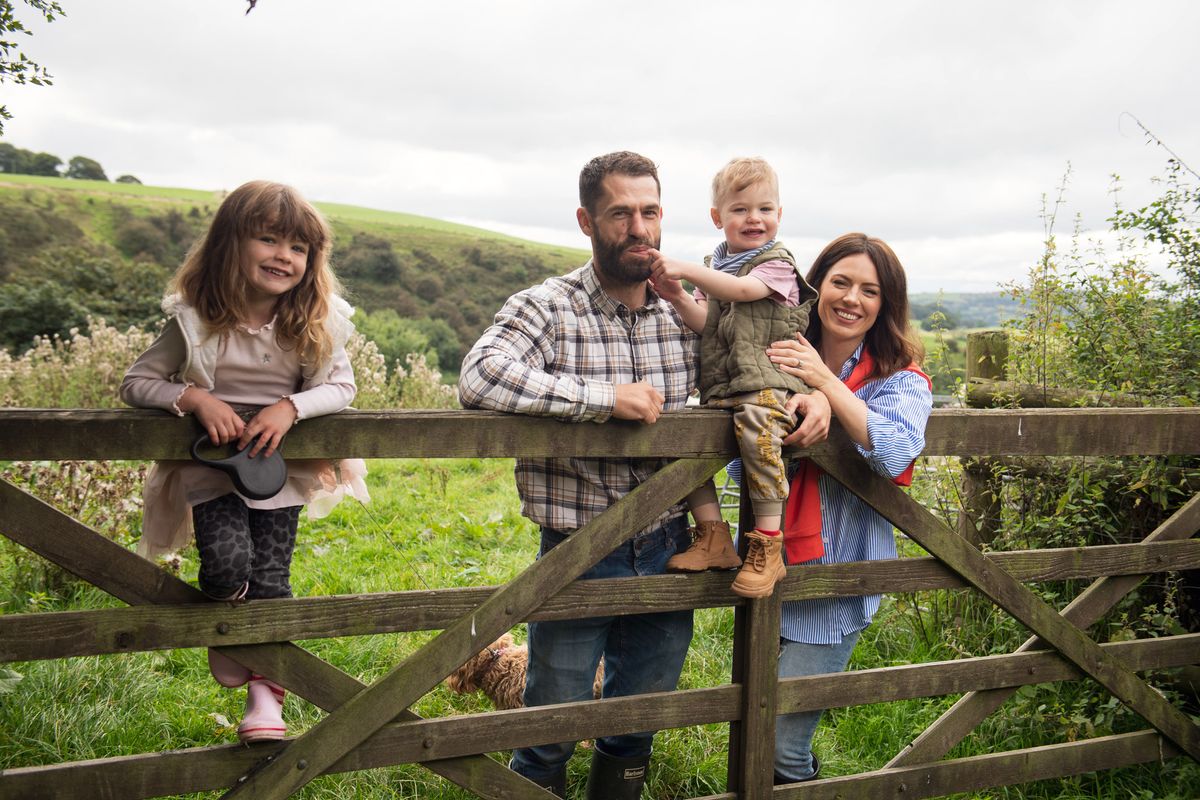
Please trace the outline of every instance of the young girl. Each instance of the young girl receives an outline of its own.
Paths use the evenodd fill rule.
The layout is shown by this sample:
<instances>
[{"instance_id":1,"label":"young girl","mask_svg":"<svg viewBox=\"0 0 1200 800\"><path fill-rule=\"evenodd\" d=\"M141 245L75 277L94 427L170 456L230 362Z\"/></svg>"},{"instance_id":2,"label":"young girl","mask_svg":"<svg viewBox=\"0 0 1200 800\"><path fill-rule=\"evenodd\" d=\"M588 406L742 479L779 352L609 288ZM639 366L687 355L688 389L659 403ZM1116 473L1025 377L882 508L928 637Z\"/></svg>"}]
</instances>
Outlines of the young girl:
<instances>
[{"instance_id":1,"label":"young girl","mask_svg":"<svg viewBox=\"0 0 1200 800\"><path fill-rule=\"evenodd\" d=\"M171 282L162 306L170 318L162 333L127 371L119 393L129 405L162 409L181 416L193 413L215 446L235 441L240 448L254 441L250 456L270 456L296 421L345 409L357 392L345 345L353 329L350 306L336 294L339 285L329 266L330 230L320 214L291 187L257 180L240 186L222 202L204 239L189 254ZM221 601L291 597L290 567L301 505L315 500L323 515L346 493L367 501L363 461L291 461L284 489L268 500L252 500L238 494L226 473L188 461L157 462L147 478L140 554L148 558L185 546L193 530L200 559L199 586L206 595ZM248 685L245 716L237 731L242 742L283 739L283 688L211 649L208 664L217 681L228 688ZM257 412L244 423L239 411Z\"/></svg>"}]
</instances>

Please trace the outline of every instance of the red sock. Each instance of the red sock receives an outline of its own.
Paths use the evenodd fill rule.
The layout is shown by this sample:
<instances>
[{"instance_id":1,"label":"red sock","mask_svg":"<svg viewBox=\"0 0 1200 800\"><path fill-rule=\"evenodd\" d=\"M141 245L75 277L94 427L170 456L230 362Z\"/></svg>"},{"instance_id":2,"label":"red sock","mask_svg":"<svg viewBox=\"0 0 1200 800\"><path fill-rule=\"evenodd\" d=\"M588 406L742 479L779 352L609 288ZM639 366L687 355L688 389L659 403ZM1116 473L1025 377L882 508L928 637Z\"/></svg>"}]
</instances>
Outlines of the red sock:
<instances>
[{"instance_id":1,"label":"red sock","mask_svg":"<svg viewBox=\"0 0 1200 800\"><path fill-rule=\"evenodd\" d=\"M781 535L781 530L778 529L774 530L765 530L761 528L756 527L755 531L767 536L773 537Z\"/></svg>"}]
</instances>

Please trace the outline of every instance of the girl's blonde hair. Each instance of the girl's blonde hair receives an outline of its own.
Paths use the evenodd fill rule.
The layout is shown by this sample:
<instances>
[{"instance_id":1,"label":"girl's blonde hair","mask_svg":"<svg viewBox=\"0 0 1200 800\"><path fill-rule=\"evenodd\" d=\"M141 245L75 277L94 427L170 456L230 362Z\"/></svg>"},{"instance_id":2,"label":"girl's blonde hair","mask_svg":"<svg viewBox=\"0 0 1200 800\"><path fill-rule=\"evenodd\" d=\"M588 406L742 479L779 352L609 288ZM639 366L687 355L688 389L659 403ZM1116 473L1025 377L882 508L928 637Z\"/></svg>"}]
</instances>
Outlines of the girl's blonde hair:
<instances>
[{"instance_id":1,"label":"girl's blonde hair","mask_svg":"<svg viewBox=\"0 0 1200 800\"><path fill-rule=\"evenodd\" d=\"M213 333L230 333L246 316L247 285L240 266L243 246L248 239L266 233L301 241L308 245L307 266L301 281L277 300L275 334L280 347L297 350L307 376L332 355L333 344L329 317L332 312L331 299L341 288L328 263L332 236L329 226L319 212L290 186L266 181L250 181L233 191L223 200L205 236L193 247L171 281L169 291L180 293L183 300L194 308Z\"/></svg>"}]
</instances>

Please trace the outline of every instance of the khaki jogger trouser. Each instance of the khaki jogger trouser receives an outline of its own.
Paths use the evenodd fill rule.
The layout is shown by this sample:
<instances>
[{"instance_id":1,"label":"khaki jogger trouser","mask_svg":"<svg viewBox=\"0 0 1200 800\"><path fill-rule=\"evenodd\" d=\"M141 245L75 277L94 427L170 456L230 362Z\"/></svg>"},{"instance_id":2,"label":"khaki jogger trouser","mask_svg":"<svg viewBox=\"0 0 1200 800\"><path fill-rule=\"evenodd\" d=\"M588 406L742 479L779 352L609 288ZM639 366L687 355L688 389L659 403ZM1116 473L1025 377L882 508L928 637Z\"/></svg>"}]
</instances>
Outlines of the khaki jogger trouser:
<instances>
[{"instance_id":1,"label":"khaki jogger trouser","mask_svg":"<svg viewBox=\"0 0 1200 800\"><path fill-rule=\"evenodd\" d=\"M754 392L710 400L705 406L711 408L732 409L735 433L743 461L743 480L750 496L755 516L782 515L789 490L784 462L781 455L782 440L795 428L796 416L785 411L784 406L792 394L784 389L764 389Z\"/></svg>"}]
</instances>

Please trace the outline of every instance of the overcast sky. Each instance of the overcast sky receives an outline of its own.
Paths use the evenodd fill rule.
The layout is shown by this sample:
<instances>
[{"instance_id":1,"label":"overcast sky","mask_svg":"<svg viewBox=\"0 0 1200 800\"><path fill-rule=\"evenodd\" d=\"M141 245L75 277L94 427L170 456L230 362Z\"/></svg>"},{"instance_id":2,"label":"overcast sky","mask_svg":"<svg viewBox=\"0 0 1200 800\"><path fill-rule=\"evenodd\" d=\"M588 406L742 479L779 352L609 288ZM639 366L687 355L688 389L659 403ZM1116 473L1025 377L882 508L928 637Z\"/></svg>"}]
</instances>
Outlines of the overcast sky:
<instances>
[{"instance_id":1,"label":"overcast sky","mask_svg":"<svg viewBox=\"0 0 1200 800\"><path fill-rule=\"evenodd\" d=\"M4 140L24 149L96 158L111 177L130 172L147 184L225 190L259 177L290 182L311 198L447 218L542 241L587 247L574 221L579 167L594 155L623 148L642 152L661 165L665 251L697 260L720 240L708 217L710 176L733 155L764 155L779 171L784 212L780 235L806 263L828 239L852 229L887 238L904 261L913 291L987 291L1023 276L1041 253L1043 195L1053 195L1070 163L1069 211L1058 227L1068 232L1076 212L1087 229L1104 229L1111 173L1123 176L1125 205L1148 202L1168 154L1145 139L1132 114L1195 168L1200 162L1200 75L1195 52L1200 2L859 2L481 2L431 3L307 0L261 0L248 16L244 0L61 0L68 15L47 26L16 4L35 37L21 41L26 54L51 70L53 87L4 86L11 113Z\"/></svg>"}]
</instances>

